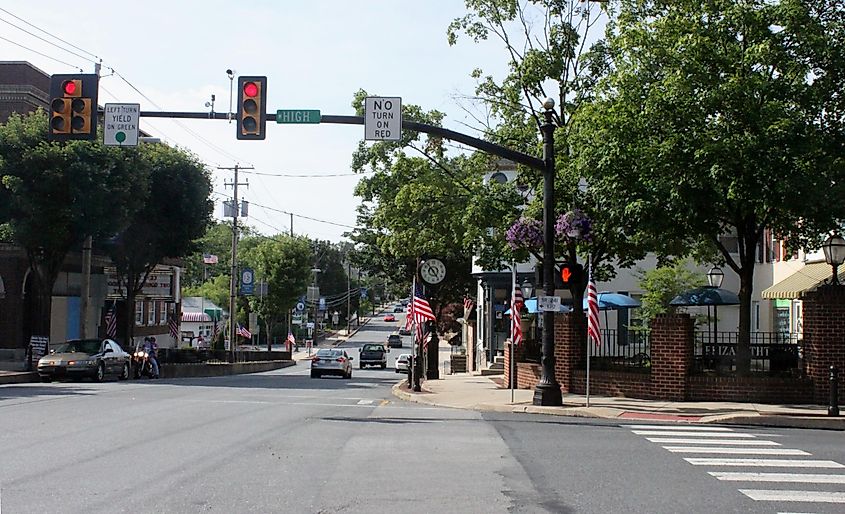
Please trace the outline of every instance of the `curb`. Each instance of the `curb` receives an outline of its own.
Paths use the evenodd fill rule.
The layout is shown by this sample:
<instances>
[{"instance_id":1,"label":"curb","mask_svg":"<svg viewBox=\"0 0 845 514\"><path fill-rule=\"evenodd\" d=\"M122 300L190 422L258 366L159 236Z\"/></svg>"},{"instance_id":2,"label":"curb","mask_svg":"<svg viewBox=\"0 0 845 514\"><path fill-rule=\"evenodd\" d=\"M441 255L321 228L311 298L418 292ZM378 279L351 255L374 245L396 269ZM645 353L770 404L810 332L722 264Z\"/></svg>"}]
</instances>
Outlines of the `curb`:
<instances>
[{"instance_id":1,"label":"curb","mask_svg":"<svg viewBox=\"0 0 845 514\"><path fill-rule=\"evenodd\" d=\"M407 392L407 378L392 386L392 394L402 400L439 407L490 412L517 413L616 420L625 422L646 421L652 422L659 421L683 424L711 424L756 426L767 427L832 430L845 431L845 417L801 416L783 416L760 414L751 414L743 412L715 415L702 415L697 419L691 419L690 415L679 416L668 413L656 412L634 412L616 408L575 406L571 407L548 407L525 404L512 405L506 404L489 404L481 403L465 407L461 407L433 400L424 394ZM655 418L655 414L660 415L659 419ZM429 393L423 388L424 393Z\"/></svg>"}]
</instances>

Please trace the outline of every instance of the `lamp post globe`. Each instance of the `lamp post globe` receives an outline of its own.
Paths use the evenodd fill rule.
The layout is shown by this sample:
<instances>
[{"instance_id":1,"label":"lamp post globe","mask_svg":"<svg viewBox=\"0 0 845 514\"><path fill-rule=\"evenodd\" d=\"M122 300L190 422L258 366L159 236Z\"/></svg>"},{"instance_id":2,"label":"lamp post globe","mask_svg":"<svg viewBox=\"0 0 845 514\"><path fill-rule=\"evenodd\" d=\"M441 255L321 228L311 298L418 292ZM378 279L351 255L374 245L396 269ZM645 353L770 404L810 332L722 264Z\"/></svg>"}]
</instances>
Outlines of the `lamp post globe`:
<instances>
[{"instance_id":1,"label":"lamp post globe","mask_svg":"<svg viewBox=\"0 0 845 514\"><path fill-rule=\"evenodd\" d=\"M718 266L714 266L708 271L707 276L709 286L715 288L720 288L724 277L724 273Z\"/></svg>"},{"instance_id":2,"label":"lamp post globe","mask_svg":"<svg viewBox=\"0 0 845 514\"><path fill-rule=\"evenodd\" d=\"M839 234L831 234L823 244L822 248L826 262L832 266L832 276L831 283L838 286L840 283L838 277L838 267L845 262L845 240Z\"/></svg>"}]
</instances>

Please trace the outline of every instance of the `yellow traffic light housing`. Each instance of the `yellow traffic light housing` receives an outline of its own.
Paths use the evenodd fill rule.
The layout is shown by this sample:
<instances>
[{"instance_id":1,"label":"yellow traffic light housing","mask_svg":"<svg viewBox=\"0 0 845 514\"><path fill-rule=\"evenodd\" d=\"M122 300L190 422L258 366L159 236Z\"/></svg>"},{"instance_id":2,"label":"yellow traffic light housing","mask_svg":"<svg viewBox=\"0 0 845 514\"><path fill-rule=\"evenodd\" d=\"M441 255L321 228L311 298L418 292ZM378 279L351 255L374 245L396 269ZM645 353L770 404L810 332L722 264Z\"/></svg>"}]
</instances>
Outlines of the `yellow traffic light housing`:
<instances>
[{"instance_id":1,"label":"yellow traffic light housing","mask_svg":"<svg viewBox=\"0 0 845 514\"><path fill-rule=\"evenodd\" d=\"M98 76L94 74L81 74L79 75L53 75L51 79L50 98L50 115L48 139L55 141L78 140L92 140L96 138L96 128Z\"/></svg>"},{"instance_id":2,"label":"yellow traffic light housing","mask_svg":"<svg viewBox=\"0 0 845 514\"><path fill-rule=\"evenodd\" d=\"M238 78L238 91L239 99L238 103L236 137L240 140L265 140L266 119L265 119L267 87L267 76L243 76Z\"/></svg>"}]
</instances>

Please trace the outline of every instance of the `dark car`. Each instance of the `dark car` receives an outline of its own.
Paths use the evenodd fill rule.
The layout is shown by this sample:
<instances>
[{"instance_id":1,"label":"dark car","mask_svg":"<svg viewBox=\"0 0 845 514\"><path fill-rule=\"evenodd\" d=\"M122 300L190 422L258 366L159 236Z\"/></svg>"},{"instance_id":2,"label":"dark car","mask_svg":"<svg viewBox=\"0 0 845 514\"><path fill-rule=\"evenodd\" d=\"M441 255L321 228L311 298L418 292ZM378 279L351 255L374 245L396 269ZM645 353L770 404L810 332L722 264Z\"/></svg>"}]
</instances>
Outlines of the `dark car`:
<instances>
[{"instance_id":1,"label":"dark car","mask_svg":"<svg viewBox=\"0 0 845 514\"><path fill-rule=\"evenodd\" d=\"M396 305L395 307L394 305L393 312L396 313L401 313L405 311L404 307L400 305Z\"/></svg>"},{"instance_id":2,"label":"dark car","mask_svg":"<svg viewBox=\"0 0 845 514\"><path fill-rule=\"evenodd\" d=\"M52 348L49 354L38 360L37 371L42 381L49 382L54 379L67 377L74 378L90 378L99 382L103 381L107 375L117 376L121 380L129 379L130 372L130 356L114 340L83 339L85 340L71 340Z\"/></svg>"},{"instance_id":3,"label":"dark car","mask_svg":"<svg viewBox=\"0 0 845 514\"><path fill-rule=\"evenodd\" d=\"M387 343L389 348L402 348L402 341L401 337L397 334L391 334L388 338L388 339Z\"/></svg>"},{"instance_id":4,"label":"dark car","mask_svg":"<svg viewBox=\"0 0 845 514\"><path fill-rule=\"evenodd\" d=\"M409 328L402 327L399 331L399 335L411 335L411 332Z\"/></svg>"},{"instance_id":5,"label":"dark car","mask_svg":"<svg viewBox=\"0 0 845 514\"><path fill-rule=\"evenodd\" d=\"M382 344L364 344L360 351L359 362L359 368L362 369L366 366L379 366L383 369L385 369L387 364L387 352L388 352Z\"/></svg>"}]
</instances>

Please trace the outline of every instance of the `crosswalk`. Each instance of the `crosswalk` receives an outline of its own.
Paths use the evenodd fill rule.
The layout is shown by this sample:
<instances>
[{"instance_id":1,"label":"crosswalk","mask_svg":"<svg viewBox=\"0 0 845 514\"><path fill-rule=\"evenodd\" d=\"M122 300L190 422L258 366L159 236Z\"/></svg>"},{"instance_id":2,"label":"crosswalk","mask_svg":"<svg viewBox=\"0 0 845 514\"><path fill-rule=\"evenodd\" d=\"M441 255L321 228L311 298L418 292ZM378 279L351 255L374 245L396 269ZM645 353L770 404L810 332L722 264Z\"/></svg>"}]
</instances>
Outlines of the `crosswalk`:
<instances>
[{"instance_id":1,"label":"crosswalk","mask_svg":"<svg viewBox=\"0 0 845 514\"><path fill-rule=\"evenodd\" d=\"M821 458L814 458L810 452L797 448L786 448L779 442L774 434L755 434L722 427L633 424L623 426L638 435L672 453L681 455L684 460L691 465L703 468L716 480L737 484L739 492L755 501L788 503L791 507L803 503L803 507L822 504L845 504L845 487L838 487L845 484L845 465L835 461ZM801 484L818 488L813 490L801 490ZM768 468L765 472L759 468Z\"/></svg>"}]
</instances>

